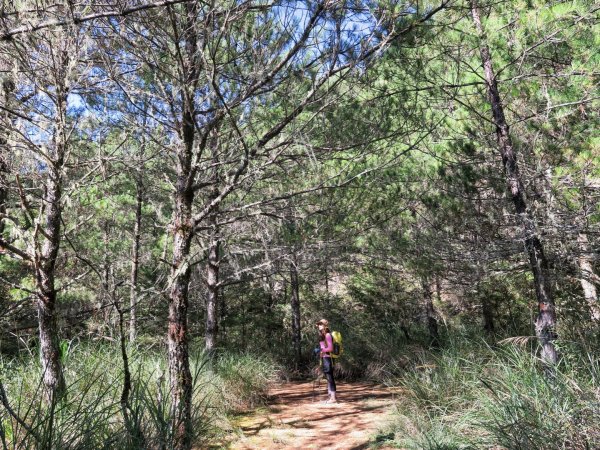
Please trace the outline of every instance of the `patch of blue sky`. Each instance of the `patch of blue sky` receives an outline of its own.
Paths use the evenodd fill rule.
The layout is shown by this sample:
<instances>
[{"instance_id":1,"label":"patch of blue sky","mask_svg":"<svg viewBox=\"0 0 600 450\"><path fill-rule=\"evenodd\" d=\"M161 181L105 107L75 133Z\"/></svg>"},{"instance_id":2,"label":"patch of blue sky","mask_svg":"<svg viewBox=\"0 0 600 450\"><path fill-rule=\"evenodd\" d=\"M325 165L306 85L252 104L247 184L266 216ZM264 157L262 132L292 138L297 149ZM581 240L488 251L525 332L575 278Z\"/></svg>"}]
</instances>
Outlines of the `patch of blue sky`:
<instances>
[{"instance_id":1,"label":"patch of blue sky","mask_svg":"<svg viewBox=\"0 0 600 450\"><path fill-rule=\"evenodd\" d=\"M360 2L356 3L347 2L344 7L334 8L325 12L313 30L305 46L297 56L297 60L312 61L318 61L320 65L317 72L322 73L333 66L346 64L359 54L365 46L375 44L375 32L378 28L379 24L372 10ZM292 31L292 38L288 44L288 48L292 47L301 37L314 11L315 2L284 2L274 8L274 14L279 26ZM326 59L332 55L334 47L339 49L335 61Z\"/></svg>"},{"instance_id":2,"label":"patch of blue sky","mask_svg":"<svg viewBox=\"0 0 600 450\"><path fill-rule=\"evenodd\" d=\"M71 116L84 117L90 113L89 109L83 97L76 93L70 93L67 98L67 114Z\"/></svg>"}]
</instances>

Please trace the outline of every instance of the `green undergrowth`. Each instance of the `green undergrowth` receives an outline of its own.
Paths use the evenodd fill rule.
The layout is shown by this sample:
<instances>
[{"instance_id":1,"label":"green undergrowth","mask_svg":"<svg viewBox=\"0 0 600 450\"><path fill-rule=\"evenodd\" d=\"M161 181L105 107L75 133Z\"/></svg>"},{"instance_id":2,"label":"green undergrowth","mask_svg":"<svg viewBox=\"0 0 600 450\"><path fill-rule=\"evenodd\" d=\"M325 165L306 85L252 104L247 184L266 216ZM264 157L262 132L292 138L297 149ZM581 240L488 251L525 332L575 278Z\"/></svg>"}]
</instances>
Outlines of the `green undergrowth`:
<instances>
[{"instance_id":1,"label":"green undergrowth","mask_svg":"<svg viewBox=\"0 0 600 450\"><path fill-rule=\"evenodd\" d=\"M600 448L600 366L599 353L574 343L561 345L561 362L551 370L545 367L535 355L531 340L507 340L493 346L481 339L458 337L448 339L439 350L415 352L402 375L392 378L388 382L398 388L400 395L395 407L393 422L389 429L381 431L388 437L386 444L408 449L448 450L453 449L587 449Z\"/></svg>"},{"instance_id":2,"label":"green undergrowth","mask_svg":"<svg viewBox=\"0 0 600 450\"><path fill-rule=\"evenodd\" d=\"M67 395L52 408L43 400L40 368L35 357L0 361L0 376L12 414L0 404L0 445L6 449L172 449L171 401L166 360L162 354L139 348L130 348L132 389L129 398L129 407L123 412L121 401L124 379L120 353L107 346L80 345L70 349L64 356ZM272 362L264 356L224 353L210 357L199 351L190 357L193 380L193 402L192 413L194 445L201 447L233 431L231 418L234 414L259 405L266 399L268 387L277 374Z\"/></svg>"}]
</instances>

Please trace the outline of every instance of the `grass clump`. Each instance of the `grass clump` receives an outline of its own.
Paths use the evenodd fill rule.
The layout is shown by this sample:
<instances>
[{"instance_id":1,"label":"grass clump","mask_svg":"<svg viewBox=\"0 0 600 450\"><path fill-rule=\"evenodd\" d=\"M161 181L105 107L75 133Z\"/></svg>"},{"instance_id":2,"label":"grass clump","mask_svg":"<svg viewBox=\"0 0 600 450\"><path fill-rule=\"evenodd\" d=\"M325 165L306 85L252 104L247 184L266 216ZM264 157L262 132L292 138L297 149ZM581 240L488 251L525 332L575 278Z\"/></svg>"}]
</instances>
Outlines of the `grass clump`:
<instances>
[{"instance_id":1,"label":"grass clump","mask_svg":"<svg viewBox=\"0 0 600 450\"><path fill-rule=\"evenodd\" d=\"M599 364L596 355L574 348L564 348L561 363L549 372L530 350L511 345L493 348L481 340L461 338L457 341L449 341L444 348L429 354L426 360L413 361L413 368L393 382L401 388L402 396L396 407L394 423L391 430L394 434L393 443L404 449L469 449L474 448L515 449L583 449L600 448L600 387L598 373Z\"/></svg>"},{"instance_id":2,"label":"grass clump","mask_svg":"<svg viewBox=\"0 0 600 450\"><path fill-rule=\"evenodd\" d=\"M66 397L52 405L43 400L39 362L31 358L0 361L0 378L5 389L5 399L13 414L0 404L0 445L5 449L163 449L172 448L171 399L165 358L160 354L142 349L131 349L131 391L127 408L122 404L123 374L119 353L111 347L81 345L71 350L65 365L65 377L68 385ZM269 382L273 379L273 365L263 358L246 355L222 354L215 358L198 351L190 360L193 380L192 428L194 432L193 443L201 446L231 430L227 416L247 406L252 406L265 400Z\"/></svg>"},{"instance_id":3,"label":"grass clump","mask_svg":"<svg viewBox=\"0 0 600 450\"><path fill-rule=\"evenodd\" d=\"M493 376L481 380L487 391L487 395L482 396L482 407L485 411L481 425L489 431L494 442L509 449L549 448L564 449L600 448L599 386L588 375L585 365L574 365L566 359L552 371L540 369L539 361L528 352L512 348L505 352L502 360L495 364Z\"/></svg>"},{"instance_id":4,"label":"grass clump","mask_svg":"<svg viewBox=\"0 0 600 450\"><path fill-rule=\"evenodd\" d=\"M278 370L276 366L272 361L249 354L233 354L229 353L221 355L215 362L214 371L218 375L220 394L219 398L222 402L222 409L229 411L243 411L264 403L267 399L269 385L277 378Z\"/></svg>"}]
</instances>

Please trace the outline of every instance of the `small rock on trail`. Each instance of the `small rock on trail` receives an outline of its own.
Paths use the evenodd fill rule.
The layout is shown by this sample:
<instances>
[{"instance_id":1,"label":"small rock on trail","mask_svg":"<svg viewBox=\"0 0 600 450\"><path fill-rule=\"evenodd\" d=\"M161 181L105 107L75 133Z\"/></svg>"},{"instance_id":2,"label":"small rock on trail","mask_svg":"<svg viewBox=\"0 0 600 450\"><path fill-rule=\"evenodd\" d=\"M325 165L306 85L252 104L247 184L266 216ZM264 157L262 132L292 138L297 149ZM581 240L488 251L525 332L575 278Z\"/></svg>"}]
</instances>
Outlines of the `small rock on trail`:
<instances>
[{"instance_id":1,"label":"small rock on trail","mask_svg":"<svg viewBox=\"0 0 600 450\"><path fill-rule=\"evenodd\" d=\"M393 393L384 387L362 382L352 383L339 382L338 387L339 404L322 404L326 397L326 383L322 382L313 390L313 382L290 382L276 387L270 391L272 400L266 411L257 412L242 419L239 424L244 434L242 438L232 443L229 448L237 450L256 449L325 449L353 450L366 449L375 433L387 424L390 408L393 403Z\"/></svg>"}]
</instances>

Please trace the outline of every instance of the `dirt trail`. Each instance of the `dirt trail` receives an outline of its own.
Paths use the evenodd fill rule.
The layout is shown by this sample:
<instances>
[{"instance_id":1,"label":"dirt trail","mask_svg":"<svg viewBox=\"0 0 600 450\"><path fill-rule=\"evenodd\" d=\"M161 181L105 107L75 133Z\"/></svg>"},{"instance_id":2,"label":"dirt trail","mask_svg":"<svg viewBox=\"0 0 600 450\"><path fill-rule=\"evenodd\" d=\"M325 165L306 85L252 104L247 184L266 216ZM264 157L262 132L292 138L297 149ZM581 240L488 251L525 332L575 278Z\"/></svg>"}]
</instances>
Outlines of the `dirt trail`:
<instances>
[{"instance_id":1,"label":"dirt trail","mask_svg":"<svg viewBox=\"0 0 600 450\"><path fill-rule=\"evenodd\" d=\"M231 444L229 448L237 450L256 449L323 449L356 450L368 448L373 436L387 421L394 394L384 387L366 383L351 383L339 382L338 387L339 404L322 404L326 396L326 383L321 382L317 390L313 390L313 382L294 382L285 384L271 390L272 400L267 409L255 412L243 418L239 424L244 434L242 438Z\"/></svg>"}]
</instances>

